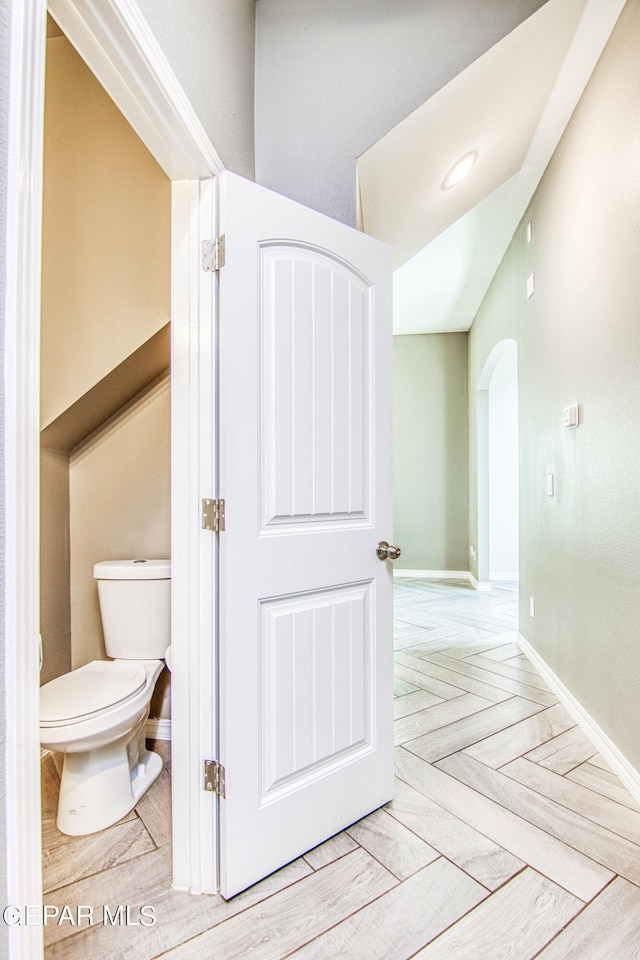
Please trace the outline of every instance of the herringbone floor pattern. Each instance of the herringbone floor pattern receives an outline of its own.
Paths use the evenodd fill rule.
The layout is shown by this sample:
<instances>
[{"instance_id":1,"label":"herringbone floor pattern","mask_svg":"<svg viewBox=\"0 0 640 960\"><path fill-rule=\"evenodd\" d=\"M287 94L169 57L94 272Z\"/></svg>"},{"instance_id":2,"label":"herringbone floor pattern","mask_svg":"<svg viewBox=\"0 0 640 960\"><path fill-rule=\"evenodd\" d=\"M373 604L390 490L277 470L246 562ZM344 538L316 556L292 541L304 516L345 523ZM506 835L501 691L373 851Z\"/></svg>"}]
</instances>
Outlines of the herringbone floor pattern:
<instances>
[{"instance_id":1,"label":"herringbone floor pattern","mask_svg":"<svg viewBox=\"0 0 640 960\"><path fill-rule=\"evenodd\" d=\"M396 584L396 789L394 801L226 904L220 897L194 897L170 889L169 774L166 770L129 818L96 836L72 840L57 833L54 823L58 758L50 754L43 762L44 878L47 904L94 905L94 917L101 918L101 905L130 905L132 925L49 924L45 931L47 959L148 960L152 958L238 960L333 960L339 956L349 960L496 960L640 958L640 809L516 646L517 598L514 585L496 585L490 593L476 593L464 584L399 579ZM137 926L138 906L153 905L157 922L151 927Z\"/></svg>"}]
</instances>

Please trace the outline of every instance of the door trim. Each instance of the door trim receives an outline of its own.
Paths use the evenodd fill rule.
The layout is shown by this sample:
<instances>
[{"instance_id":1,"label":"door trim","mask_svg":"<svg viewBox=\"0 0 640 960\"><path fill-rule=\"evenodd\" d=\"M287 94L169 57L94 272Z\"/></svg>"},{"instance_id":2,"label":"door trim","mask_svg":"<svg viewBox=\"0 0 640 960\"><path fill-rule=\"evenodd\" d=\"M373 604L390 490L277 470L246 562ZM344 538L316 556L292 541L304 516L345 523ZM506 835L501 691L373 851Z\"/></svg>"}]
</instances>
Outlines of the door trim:
<instances>
[{"instance_id":1,"label":"door trim","mask_svg":"<svg viewBox=\"0 0 640 960\"><path fill-rule=\"evenodd\" d=\"M174 887L196 893L212 893L218 890L217 847L217 797L202 788L202 760L213 756L217 737L217 683L214 647L217 596L213 587L217 574L217 537L201 528L200 501L215 492L216 460L215 432L217 392L215 374L216 343L211 334L216 328L217 284L213 274L202 272L199 254L203 240L215 235L215 182L210 178L204 181L190 180L174 182L172 189L172 391L171 403L172 437L171 468L172 616L172 812Z\"/></svg>"},{"instance_id":2,"label":"door trim","mask_svg":"<svg viewBox=\"0 0 640 960\"><path fill-rule=\"evenodd\" d=\"M165 172L170 180L203 179L214 175L224 169L222 162L201 124L141 11L133 0L48 0L47 5L50 13Z\"/></svg>"},{"instance_id":3,"label":"door trim","mask_svg":"<svg viewBox=\"0 0 640 960\"><path fill-rule=\"evenodd\" d=\"M4 816L7 904L35 904L42 902L39 713L38 693L39 439L39 349L43 126L44 110L45 0L26 4L12 3L10 43L7 164L6 279L4 346L3 468L4 472L4 641L5 731L3 783L5 798ZM10 957L38 958L42 956L42 928L8 926L6 936Z\"/></svg>"},{"instance_id":4,"label":"door trim","mask_svg":"<svg viewBox=\"0 0 640 960\"><path fill-rule=\"evenodd\" d=\"M47 0L12 0L11 11L6 248L4 451L5 487L5 629L6 759L4 775L6 795L6 876L8 903L35 904L42 902L39 790L38 621L39 597L39 351L43 132ZM180 410L182 442L172 449L172 506L193 493L190 466L195 432L191 352L199 321L214 308L214 299L200 296L199 245L192 243L186 249L181 231L188 225L188 237L197 241L200 228L197 181L221 171L222 164L138 8L129 0L51 0L52 13L172 181L172 348L176 369L173 414ZM216 706L191 697L192 677L198 677L201 639L183 624L174 634L174 675L178 696L174 699L175 777L183 786L176 793L173 815L179 841L174 847L174 884L198 893L212 881L201 870L199 841L203 818L200 783L193 770L198 764L193 734ZM12 958L42 957L42 928L7 928ZM175 609L183 610L195 601L188 589L189 576L178 577L172 588ZM197 557L198 530L190 514L189 558ZM185 434L189 453L185 459Z\"/></svg>"}]
</instances>

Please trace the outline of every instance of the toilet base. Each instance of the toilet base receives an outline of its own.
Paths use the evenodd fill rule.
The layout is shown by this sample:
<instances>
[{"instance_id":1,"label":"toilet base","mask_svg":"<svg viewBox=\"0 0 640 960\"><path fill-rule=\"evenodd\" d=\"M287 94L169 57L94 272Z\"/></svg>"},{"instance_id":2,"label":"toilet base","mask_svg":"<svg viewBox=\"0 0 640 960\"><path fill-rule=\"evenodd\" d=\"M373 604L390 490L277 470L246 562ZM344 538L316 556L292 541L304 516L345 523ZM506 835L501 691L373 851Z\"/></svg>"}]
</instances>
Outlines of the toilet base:
<instances>
[{"instance_id":1,"label":"toilet base","mask_svg":"<svg viewBox=\"0 0 640 960\"><path fill-rule=\"evenodd\" d=\"M163 768L163 760L159 755L146 749L143 730L148 709L132 732L107 745L84 752L66 752L61 780L57 819L57 827L62 833L72 836L88 835L111 826L131 811L143 794L159 776Z\"/></svg>"}]
</instances>

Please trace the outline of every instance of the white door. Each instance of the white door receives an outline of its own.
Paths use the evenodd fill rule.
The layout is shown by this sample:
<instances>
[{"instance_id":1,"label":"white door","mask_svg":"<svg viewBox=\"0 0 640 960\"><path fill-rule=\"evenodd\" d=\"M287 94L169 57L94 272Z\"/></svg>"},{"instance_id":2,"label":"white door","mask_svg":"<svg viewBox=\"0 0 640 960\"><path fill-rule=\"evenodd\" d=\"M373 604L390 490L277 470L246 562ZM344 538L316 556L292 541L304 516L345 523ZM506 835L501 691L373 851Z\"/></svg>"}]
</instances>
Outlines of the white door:
<instances>
[{"instance_id":1,"label":"white door","mask_svg":"<svg viewBox=\"0 0 640 960\"><path fill-rule=\"evenodd\" d=\"M226 797L220 801L221 890L225 898L234 895L392 798L392 569L376 555L377 542L392 540L391 456L392 370L390 250L378 241L243 179L225 172L219 178L219 225L226 241L226 262L220 273L220 496L226 500L226 530L220 536L220 759L226 770Z\"/></svg>"}]
</instances>

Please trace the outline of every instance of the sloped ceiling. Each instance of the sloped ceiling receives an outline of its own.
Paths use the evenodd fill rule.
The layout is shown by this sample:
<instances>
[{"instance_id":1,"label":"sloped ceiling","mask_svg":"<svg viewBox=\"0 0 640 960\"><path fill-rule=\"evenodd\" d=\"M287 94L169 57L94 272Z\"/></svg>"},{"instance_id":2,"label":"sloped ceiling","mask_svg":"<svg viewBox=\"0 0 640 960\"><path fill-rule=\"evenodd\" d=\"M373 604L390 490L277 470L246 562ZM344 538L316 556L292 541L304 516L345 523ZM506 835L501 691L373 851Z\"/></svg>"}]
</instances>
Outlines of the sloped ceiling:
<instances>
[{"instance_id":1,"label":"sloped ceiling","mask_svg":"<svg viewBox=\"0 0 640 960\"><path fill-rule=\"evenodd\" d=\"M393 245L394 266L399 267L483 199L513 176L521 167L587 0L551 0L542 8L493 47L394 128L361 157L358 165L363 224L366 231ZM443 190L441 184L454 162L473 149L479 153L472 174L454 188Z\"/></svg>"},{"instance_id":2,"label":"sloped ceiling","mask_svg":"<svg viewBox=\"0 0 640 960\"><path fill-rule=\"evenodd\" d=\"M396 333L438 332L468 329L515 230L585 86L622 7L624 0L551 0L447 84L361 156L358 165L362 225L367 232L391 244L394 258L394 328ZM456 160L474 149L479 157L467 179L449 190L442 190L443 179Z\"/></svg>"},{"instance_id":3,"label":"sloped ceiling","mask_svg":"<svg viewBox=\"0 0 640 960\"><path fill-rule=\"evenodd\" d=\"M256 0L255 160L257 182L355 227L357 221L356 160L367 149L544 4L545 0Z\"/></svg>"}]
</instances>

